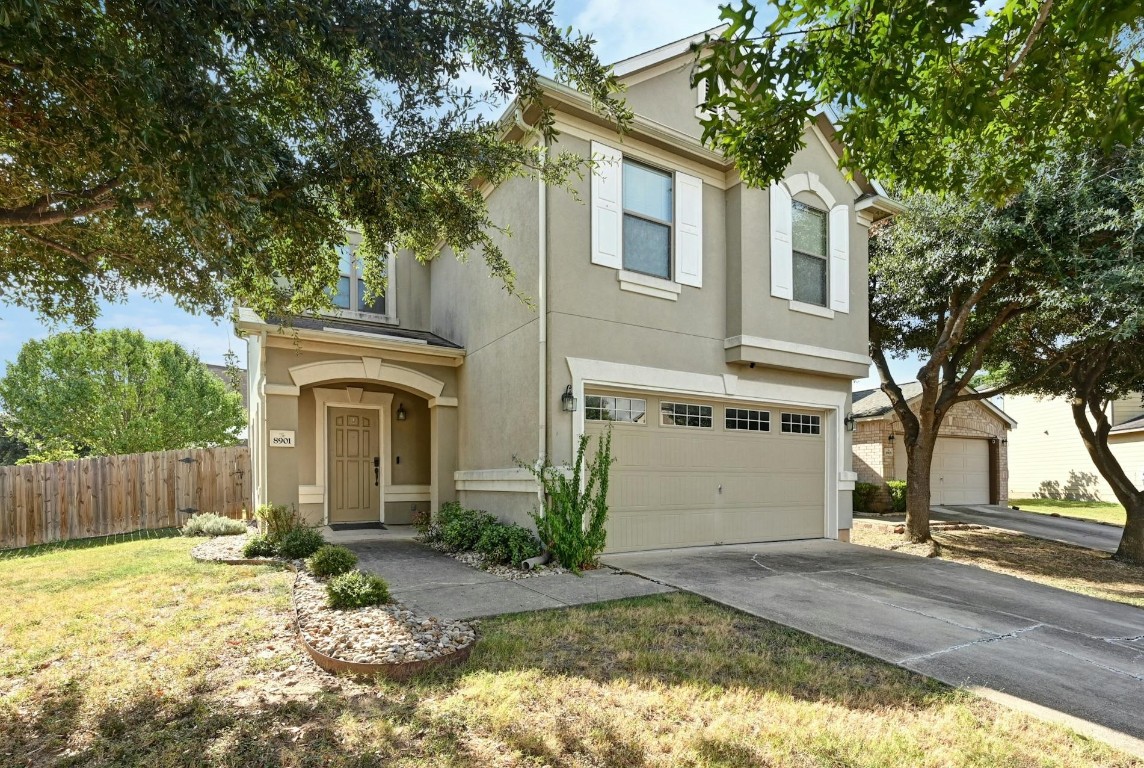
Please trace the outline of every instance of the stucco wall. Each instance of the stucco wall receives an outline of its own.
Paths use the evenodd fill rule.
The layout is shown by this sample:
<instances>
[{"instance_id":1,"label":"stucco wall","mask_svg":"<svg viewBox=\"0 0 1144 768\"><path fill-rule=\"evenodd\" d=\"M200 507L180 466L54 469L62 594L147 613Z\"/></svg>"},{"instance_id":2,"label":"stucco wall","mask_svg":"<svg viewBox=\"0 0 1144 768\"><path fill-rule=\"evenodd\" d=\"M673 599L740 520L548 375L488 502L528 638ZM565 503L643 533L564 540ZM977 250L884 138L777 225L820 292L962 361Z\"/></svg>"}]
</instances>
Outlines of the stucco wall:
<instances>
[{"instance_id":1,"label":"stucco wall","mask_svg":"<svg viewBox=\"0 0 1144 768\"><path fill-rule=\"evenodd\" d=\"M459 491L457 500L466 508L486 511L496 516L501 522L518 524L531 530L536 530L529 514L539 507L539 501L536 493L485 491Z\"/></svg>"}]
</instances>

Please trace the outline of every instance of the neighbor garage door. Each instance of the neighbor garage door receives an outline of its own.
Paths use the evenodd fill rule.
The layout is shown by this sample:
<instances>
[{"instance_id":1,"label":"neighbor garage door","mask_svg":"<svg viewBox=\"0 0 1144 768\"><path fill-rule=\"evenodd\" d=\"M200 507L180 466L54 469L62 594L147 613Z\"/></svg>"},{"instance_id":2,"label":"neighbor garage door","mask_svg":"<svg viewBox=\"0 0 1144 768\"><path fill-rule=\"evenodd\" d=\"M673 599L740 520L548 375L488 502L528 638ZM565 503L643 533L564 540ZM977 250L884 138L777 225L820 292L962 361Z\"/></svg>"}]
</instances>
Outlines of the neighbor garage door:
<instances>
[{"instance_id":1,"label":"neighbor garage door","mask_svg":"<svg viewBox=\"0 0 1144 768\"><path fill-rule=\"evenodd\" d=\"M988 504L990 500L990 478L989 445L988 440L978 439L944 437L938 439L931 467L931 503L936 505L957 504Z\"/></svg>"},{"instance_id":2,"label":"neighbor garage door","mask_svg":"<svg viewBox=\"0 0 1144 768\"><path fill-rule=\"evenodd\" d=\"M613 453L616 460L611 475L607 549L613 551L822 537L824 533L825 477L825 446L821 413L769 405L703 400L611 391L587 393L585 400L586 432L598 436L609 422L613 425Z\"/></svg>"}]
</instances>

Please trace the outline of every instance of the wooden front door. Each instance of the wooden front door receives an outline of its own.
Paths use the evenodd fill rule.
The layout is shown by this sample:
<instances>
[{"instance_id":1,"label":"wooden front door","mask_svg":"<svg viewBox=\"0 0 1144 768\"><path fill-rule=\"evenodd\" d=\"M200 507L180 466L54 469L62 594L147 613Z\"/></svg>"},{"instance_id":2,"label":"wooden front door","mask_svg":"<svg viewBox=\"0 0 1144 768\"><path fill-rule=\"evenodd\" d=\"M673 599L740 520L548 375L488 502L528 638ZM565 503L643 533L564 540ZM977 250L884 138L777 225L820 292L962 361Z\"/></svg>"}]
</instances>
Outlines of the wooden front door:
<instances>
[{"instance_id":1,"label":"wooden front door","mask_svg":"<svg viewBox=\"0 0 1144 768\"><path fill-rule=\"evenodd\" d=\"M380 424L377 411L364 409L330 408L328 412L329 436L329 518L331 523L374 521L380 520Z\"/></svg>"}]
</instances>

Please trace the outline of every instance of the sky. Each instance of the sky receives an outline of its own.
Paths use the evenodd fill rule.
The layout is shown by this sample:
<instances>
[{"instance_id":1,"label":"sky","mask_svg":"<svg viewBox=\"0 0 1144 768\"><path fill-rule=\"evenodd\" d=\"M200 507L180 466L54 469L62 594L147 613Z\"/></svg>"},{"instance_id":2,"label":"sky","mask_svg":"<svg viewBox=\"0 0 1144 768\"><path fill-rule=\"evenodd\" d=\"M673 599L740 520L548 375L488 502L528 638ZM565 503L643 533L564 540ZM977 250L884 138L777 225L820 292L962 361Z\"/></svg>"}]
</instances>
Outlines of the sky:
<instances>
[{"instance_id":1,"label":"sky","mask_svg":"<svg viewBox=\"0 0 1144 768\"><path fill-rule=\"evenodd\" d=\"M612 62L689 36L718 25L718 0L623 0L580 0L576 2L556 1L558 22L591 34L597 40L597 53L604 62ZM227 320L215 321L207 317L188 314L168 299L156 300L134 292L124 304L104 306L97 328L133 328L143 331L148 338L173 340L198 353L205 363L220 363L229 349L239 356L240 364L245 364L245 342L235 337ZM45 336L55 328L43 324L33 313L0 303L0 361L14 361L24 341ZM909 361L894 372L899 381L912 378L918 367L916 361ZM877 387L877 380L871 379L855 382L856 388Z\"/></svg>"}]
</instances>

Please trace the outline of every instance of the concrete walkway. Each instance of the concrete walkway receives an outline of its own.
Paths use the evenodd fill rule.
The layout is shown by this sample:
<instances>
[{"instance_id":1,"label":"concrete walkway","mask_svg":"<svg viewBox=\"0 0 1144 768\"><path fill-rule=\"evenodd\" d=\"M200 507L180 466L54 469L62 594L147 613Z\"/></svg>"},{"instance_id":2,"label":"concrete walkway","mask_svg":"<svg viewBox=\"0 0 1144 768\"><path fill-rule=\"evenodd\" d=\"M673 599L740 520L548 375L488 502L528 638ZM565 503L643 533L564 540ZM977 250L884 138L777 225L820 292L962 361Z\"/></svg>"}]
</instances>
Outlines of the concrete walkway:
<instances>
[{"instance_id":1,"label":"concrete walkway","mask_svg":"<svg viewBox=\"0 0 1144 768\"><path fill-rule=\"evenodd\" d=\"M1108 552L1116 552L1122 533L1122 528L1094 522L1013 510L1007 507L991 505L976 505L972 506L938 506L931 509L933 519L976 523L1040 538Z\"/></svg>"},{"instance_id":2,"label":"concrete walkway","mask_svg":"<svg viewBox=\"0 0 1144 768\"><path fill-rule=\"evenodd\" d=\"M605 556L607 564L795 628L954 685L970 687L981 694L1062 723L1144 757L1144 610L1076 594L969 566L825 540L795 542L668 550Z\"/></svg>"},{"instance_id":3,"label":"concrete walkway","mask_svg":"<svg viewBox=\"0 0 1144 768\"><path fill-rule=\"evenodd\" d=\"M471 567L404 536L387 536L388 531L339 531L337 543L347 546L359 556L359 568L381 575L387 581L393 596L420 612L446 619L466 619L525 611L549 609L674 591L673 588L607 568L586 572L582 578L571 574L548 575L518 580L508 580Z\"/></svg>"}]
</instances>

